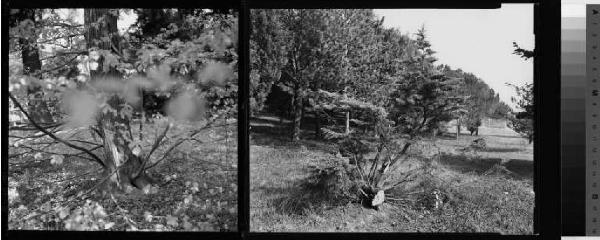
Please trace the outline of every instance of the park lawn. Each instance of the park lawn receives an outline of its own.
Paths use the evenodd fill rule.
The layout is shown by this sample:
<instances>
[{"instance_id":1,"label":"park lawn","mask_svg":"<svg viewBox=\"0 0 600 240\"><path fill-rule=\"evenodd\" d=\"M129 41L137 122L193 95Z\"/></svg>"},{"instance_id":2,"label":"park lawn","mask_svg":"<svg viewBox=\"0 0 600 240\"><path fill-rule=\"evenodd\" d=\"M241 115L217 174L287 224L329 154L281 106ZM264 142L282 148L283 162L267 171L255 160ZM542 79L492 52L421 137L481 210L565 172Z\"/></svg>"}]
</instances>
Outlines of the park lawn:
<instances>
[{"instance_id":1,"label":"park lawn","mask_svg":"<svg viewBox=\"0 0 600 240\"><path fill-rule=\"evenodd\" d=\"M265 134L266 131L254 131L251 135L250 160L250 179L251 231L268 232L421 232L496 232L506 234L532 234L533 227L534 196L532 178L532 146L509 129L480 129L480 137L484 137L490 150L481 152L462 151L476 136L461 135L459 141L452 137L451 132L437 139L423 141L411 150L423 156L431 156L439 150L442 156L434 162L432 172L443 185L438 186L451 193L451 203L446 203L442 209L432 211L416 207L417 201L416 195L407 194L407 189L389 192L399 201L387 200L379 210L363 208L359 203L332 203L309 199L307 203L297 203L298 199L307 200L299 185L308 175L307 168L313 163L333 156L335 148L327 143L310 139L309 134L298 143L291 143L282 134ZM415 180L427 182L433 179L423 179ZM260 128L261 124L256 124L255 130ZM300 209L289 209L293 206Z\"/></svg>"},{"instance_id":2,"label":"park lawn","mask_svg":"<svg viewBox=\"0 0 600 240\"><path fill-rule=\"evenodd\" d=\"M227 126L210 129L199 134L198 139L206 143L190 142L181 145L165 160L149 171L160 187L156 193L145 194L138 190L128 193L114 193L114 201L110 195L102 195L97 191L92 191L101 178L98 164L68 156L60 165L50 163L50 157L45 155L42 159L36 160L32 157L11 158L9 169L9 189L16 190L16 197L9 205L9 229L66 230L64 220L60 220L57 212L54 208L59 205L67 205L71 212L86 205L86 199L101 204L107 216L102 221L115 223L109 230L157 230L164 231L175 230L198 231L237 231L237 134L235 122ZM158 156L174 141L173 137L197 127L192 125L176 125L168 135L170 139L158 149ZM156 122L144 125L144 134L150 134L152 140L165 125ZM71 200L80 192L85 192L84 197ZM153 142L147 141L146 145L150 146ZM91 139L88 135L81 138Z\"/></svg>"}]
</instances>

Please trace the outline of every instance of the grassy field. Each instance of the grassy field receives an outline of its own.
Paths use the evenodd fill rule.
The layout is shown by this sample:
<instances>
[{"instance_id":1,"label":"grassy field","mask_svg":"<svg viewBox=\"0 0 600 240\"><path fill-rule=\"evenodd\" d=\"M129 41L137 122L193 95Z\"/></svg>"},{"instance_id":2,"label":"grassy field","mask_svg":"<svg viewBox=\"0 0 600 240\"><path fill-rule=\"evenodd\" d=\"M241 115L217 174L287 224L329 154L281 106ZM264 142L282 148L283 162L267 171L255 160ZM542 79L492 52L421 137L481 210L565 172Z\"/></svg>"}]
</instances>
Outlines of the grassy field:
<instances>
[{"instance_id":1,"label":"grassy field","mask_svg":"<svg viewBox=\"0 0 600 240\"><path fill-rule=\"evenodd\" d=\"M198 231L237 231L237 132L234 122L228 126L209 129L199 134L197 139L205 143L189 142L181 145L164 161L148 171L159 184L158 192L144 195L140 190L129 193L115 193L113 198L93 190L101 178L98 165L86 160L75 158L66 158L61 165L51 164L48 155L44 155L39 159L29 156L10 159L9 174L9 222L8 229L67 230L65 220L69 218L79 209L85 209L87 200L97 203L104 209L104 223L113 223L109 230L153 230L164 231L175 230ZM169 139L159 149L158 156L180 135L187 131L199 127L191 125L176 125L168 135ZM145 134L153 139L164 126L156 123L145 125ZM58 206L66 206L70 216L63 220L59 218ZM148 140L147 147L151 146L152 142ZM51 149L56 152L65 149ZM75 197L82 192L81 198ZM8 150L15 151L16 147Z\"/></svg>"},{"instance_id":2,"label":"grassy field","mask_svg":"<svg viewBox=\"0 0 600 240\"><path fill-rule=\"evenodd\" d=\"M438 153L431 167L431 176L424 176L418 179L409 187L389 192L394 200L388 199L379 210L368 209L355 202L339 203L306 197L309 193L300 185L308 175L308 167L318 161L333 157L337 149L328 143L312 139L309 131L302 132L304 139L297 143L290 142L275 118L264 117L252 121L250 155L251 231L270 232L344 232L348 231L359 232L496 232L506 234L531 234L533 230L533 218L534 196L532 179L533 147L510 129L481 128L478 136L461 135L457 141L452 131L434 140L424 140L411 149L412 153L428 159ZM449 194L450 199L441 209L429 210L418 207L422 192L432 188L441 189ZM488 148L480 151L464 151L466 147L477 137L484 137Z\"/></svg>"}]
</instances>

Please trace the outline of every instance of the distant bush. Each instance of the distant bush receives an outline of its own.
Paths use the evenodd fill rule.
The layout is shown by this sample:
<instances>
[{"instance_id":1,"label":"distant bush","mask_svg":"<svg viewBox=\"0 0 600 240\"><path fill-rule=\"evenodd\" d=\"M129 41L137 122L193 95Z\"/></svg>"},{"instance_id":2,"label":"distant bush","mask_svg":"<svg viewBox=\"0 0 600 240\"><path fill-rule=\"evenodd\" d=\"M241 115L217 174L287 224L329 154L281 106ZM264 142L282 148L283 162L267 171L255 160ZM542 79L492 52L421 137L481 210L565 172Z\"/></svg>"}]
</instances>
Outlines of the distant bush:
<instances>
[{"instance_id":1,"label":"distant bush","mask_svg":"<svg viewBox=\"0 0 600 240\"><path fill-rule=\"evenodd\" d=\"M483 138L477 138L471 142L470 147L471 148L475 150L481 150L486 148L487 144L486 145L486 140Z\"/></svg>"}]
</instances>

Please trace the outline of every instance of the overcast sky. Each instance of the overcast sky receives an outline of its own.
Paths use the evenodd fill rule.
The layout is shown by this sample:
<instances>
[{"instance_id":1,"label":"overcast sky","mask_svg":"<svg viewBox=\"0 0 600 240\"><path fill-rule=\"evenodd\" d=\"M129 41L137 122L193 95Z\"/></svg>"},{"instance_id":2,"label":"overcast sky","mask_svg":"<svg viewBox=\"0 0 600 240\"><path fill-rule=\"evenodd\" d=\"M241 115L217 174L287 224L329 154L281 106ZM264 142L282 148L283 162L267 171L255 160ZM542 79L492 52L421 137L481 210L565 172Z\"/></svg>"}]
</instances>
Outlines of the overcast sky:
<instances>
[{"instance_id":1,"label":"overcast sky","mask_svg":"<svg viewBox=\"0 0 600 240\"><path fill-rule=\"evenodd\" d=\"M510 99L516 92L504 83L521 84L533 81L533 60L525 61L517 56L512 54L513 50L512 42L516 42L524 48L533 49L534 45L533 22L533 4L503 4L500 9L479 9L475 10L463 9L458 10L452 9L388 9L374 10L377 15L385 17L383 26L396 28L405 33L410 33L412 38L419 27L424 23L432 47L437 53L438 63L446 64L455 69L460 68L464 71L473 73L484 81L500 95L501 100L514 107Z\"/></svg>"}]
</instances>

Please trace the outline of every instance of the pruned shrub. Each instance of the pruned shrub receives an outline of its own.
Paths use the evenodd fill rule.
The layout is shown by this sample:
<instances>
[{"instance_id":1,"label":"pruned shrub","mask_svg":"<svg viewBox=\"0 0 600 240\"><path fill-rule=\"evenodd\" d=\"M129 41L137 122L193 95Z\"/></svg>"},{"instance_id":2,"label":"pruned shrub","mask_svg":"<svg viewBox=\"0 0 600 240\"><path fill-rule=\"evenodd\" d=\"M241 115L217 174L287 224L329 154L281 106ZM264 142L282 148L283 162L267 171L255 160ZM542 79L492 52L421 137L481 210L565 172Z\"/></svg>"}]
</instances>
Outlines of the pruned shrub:
<instances>
[{"instance_id":1,"label":"pruned shrub","mask_svg":"<svg viewBox=\"0 0 600 240\"><path fill-rule=\"evenodd\" d=\"M506 177L511 177L516 178L519 176L507 169L504 165L500 164L494 164L494 165L484 172L483 175L487 176Z\"/></svg>"},{"instance_id":2,"label":"pruned shrub","mask_svg":"<svg viewBox=\"0 0 600 240\"><path fill-rule=\"evenodd\" d=\"M470 147L471 148L475 150L482 150L486 148L487 144L486 145L486 140L483 138L477 138L471 142Z\"/></svg>"},{"instance_id":3,"label":"pruned shrub","mask_svg":"<svg viewBox=\"0 0 600 240\"><path fill-rule=\"evenodd\" d=\"M357 201L357 187L353 173L352 167L348 165L345 159L338 156L332 156L331 158L325 159L317 159L313 164L308 167L309 174L306 178L302 179L298 186L298 191L295 191L290 198L282 199L279 205L280 210L288 213L301 215L308 211L320 211L326 206L338 206Z\"/></svg>"},{"instance_id":4,"label":"pruned shrub","mask_svg":"<svg viewBox=\"0 0 600 240\"><path fill-rule=\"evenodd\" d=\"M335 202L353 200L355 194L351 193L357 187L353 180L357 177L353 175L353 171L350 165L346 164L343 158L335 157L318 162L308 167L310 174L301 185L301 188L312 195L319 196L328 201L337 201Z\"/></svg>"}]
</instances>

